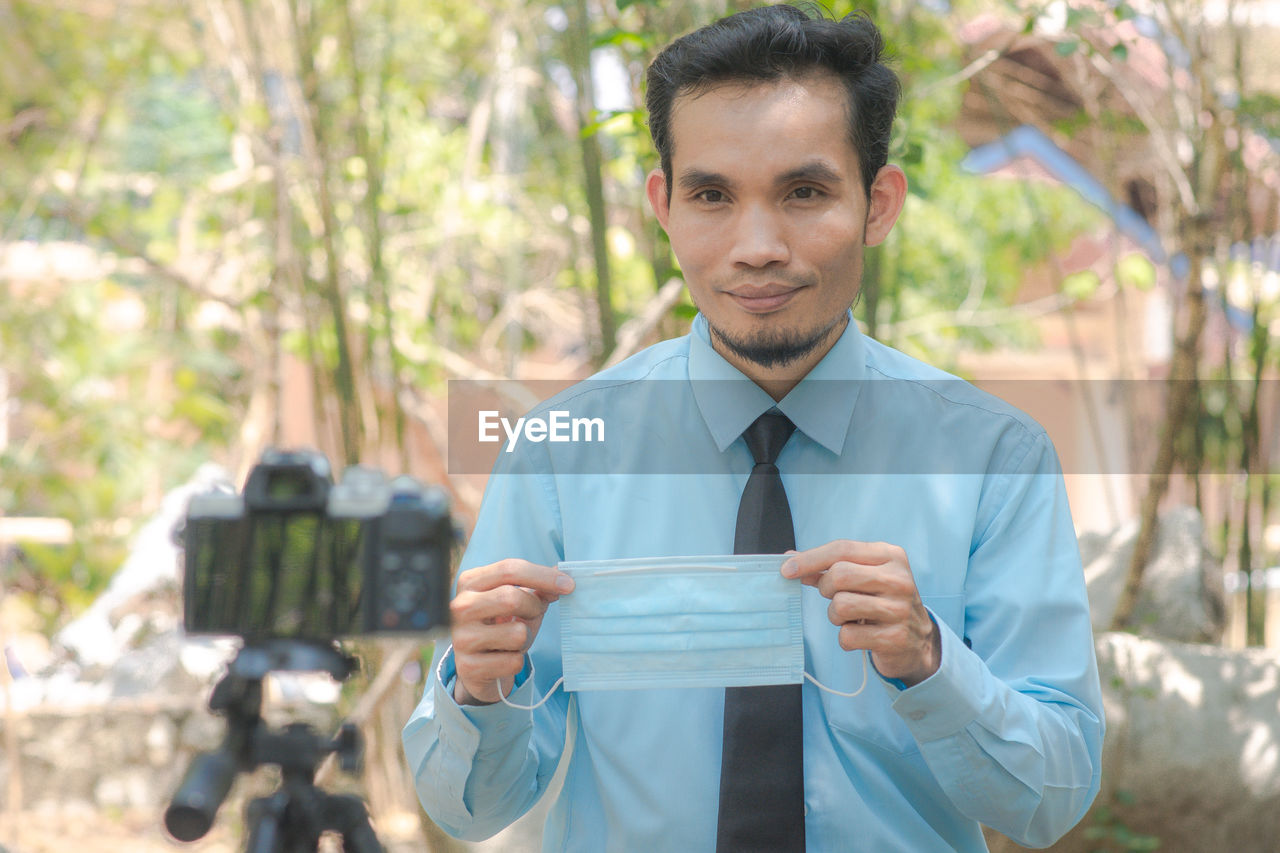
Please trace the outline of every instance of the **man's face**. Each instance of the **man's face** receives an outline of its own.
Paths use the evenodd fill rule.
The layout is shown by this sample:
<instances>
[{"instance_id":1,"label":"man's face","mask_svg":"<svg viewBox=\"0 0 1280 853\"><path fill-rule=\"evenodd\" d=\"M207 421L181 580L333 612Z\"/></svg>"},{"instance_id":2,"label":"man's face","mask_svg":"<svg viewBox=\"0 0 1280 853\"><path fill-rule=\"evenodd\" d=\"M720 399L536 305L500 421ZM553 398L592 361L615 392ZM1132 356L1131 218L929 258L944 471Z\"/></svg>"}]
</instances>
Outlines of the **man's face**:
<instances>
[{"instance_id":1,"label":"man's face","mask_svg":"<svg viewBox=\"0 0 1280 853\"><path fill-rule=\"evenodd\" d=\"M714 348L753 377L757 367L809 370L838 338L860 284L863 245L882 241L901 207L901 194L890 200L891 216L883 216L885 191L873 188L869 204L847 128L847 94L835 76L820 73L768 83L725 83L700 94L678 96L671 115L672 181L669 197L662 172L652 173L647 187L649 198L679 260L693 300L710 325Z\"/></svg>"}]
</instances>

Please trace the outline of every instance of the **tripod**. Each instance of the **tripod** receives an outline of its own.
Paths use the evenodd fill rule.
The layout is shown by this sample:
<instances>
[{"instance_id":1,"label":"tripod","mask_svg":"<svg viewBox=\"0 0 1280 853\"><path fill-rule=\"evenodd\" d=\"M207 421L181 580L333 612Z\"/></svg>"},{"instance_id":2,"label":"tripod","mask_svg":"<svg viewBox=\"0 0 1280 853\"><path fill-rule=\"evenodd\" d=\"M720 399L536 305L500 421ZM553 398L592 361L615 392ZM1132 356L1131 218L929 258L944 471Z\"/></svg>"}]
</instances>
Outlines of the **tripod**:
<instances>
[{"instance_id":1,"label":"tripod","mask_svg":"<svg viewBox=\"0 0 1280 853\"><path fill-rule=\"evenodd\" d=\"M316 853L323 832L339 833L345 853L384 853L369 821L366 806L358 797L325 793L313 784L317 765L330 753L336 754L343 770L351 772L360 769L362 746L356 727L345 723L336 738L326 739L308 725L296 723L271 731L261 719L262 681L271 671L325 671L341 682L357 669L357 660L342 653L335 645L279 640L242 648L212 692L208 707L227 719L227 734L219 749L196 756L173 797L164 818L167 831L179 841L194 841L207 834L237 774L266 765L280 766L283 780L274 793L251 801L247 808L247 853Z\"/></svg>"}]
</instances>

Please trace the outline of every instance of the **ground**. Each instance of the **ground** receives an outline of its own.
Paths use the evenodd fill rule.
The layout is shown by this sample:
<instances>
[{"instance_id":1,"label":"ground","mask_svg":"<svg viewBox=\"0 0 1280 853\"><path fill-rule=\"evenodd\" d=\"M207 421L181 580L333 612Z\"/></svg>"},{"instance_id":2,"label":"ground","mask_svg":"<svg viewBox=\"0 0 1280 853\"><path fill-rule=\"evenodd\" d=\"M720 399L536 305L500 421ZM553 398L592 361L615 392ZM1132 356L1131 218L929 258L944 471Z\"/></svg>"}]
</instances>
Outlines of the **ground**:
<instances>
[{"instance_id":1,"label":"ground","mask_svg":"<svg viewBox=\"0 0 1280 853\"><path fill-rule=\"evenodd\" d=\"M16 820L0 816L0 853L190 853L239 853L243 846L240 814L220 812L218 822L204 838L192 843L175 842L165 834L160 813L133 812L110 815L85 809L82 813L41 814L29 811L19 813ZM416 814L385 818L377 830L386 853L427 853L427 847L421 835ZM537 849L536 834L526 826L516 826L483 844L470 845L459 843L457 848L473 853L532 853ZM336 837L325 837L317 853L341 853L341 843Z\"/></svg>"}]
</instances>

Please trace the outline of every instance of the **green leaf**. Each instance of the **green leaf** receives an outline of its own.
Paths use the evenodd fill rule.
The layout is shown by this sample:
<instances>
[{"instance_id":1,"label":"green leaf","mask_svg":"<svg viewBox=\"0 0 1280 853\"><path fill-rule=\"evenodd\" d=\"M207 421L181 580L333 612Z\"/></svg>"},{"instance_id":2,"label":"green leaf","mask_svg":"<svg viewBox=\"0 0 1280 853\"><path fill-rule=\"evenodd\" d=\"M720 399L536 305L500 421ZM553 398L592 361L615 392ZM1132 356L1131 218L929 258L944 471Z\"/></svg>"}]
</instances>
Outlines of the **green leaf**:
<instances>
[{"instance_id":1,"label":"green leaf","mask_svg":"<svg viewBox=\"0 0 1280 853\"><path fill-rule=\"evenodd\" d=\"M1055 45L1055 51L1059 56L1066 57L1075 53L1080 46L1080 41L1065 41L1059 42Z\"/></svg>"},{"instance_id":2,"label":"green leaf","mask_svg":"<svg viewBox=\"0 0 1280 853\"><path fill-rule=\"evenodd\" d=\"M1122 287L1131 287L1143 292L1151 290L1156 284L1156 270L1154 265L1146 256L1134 251L1120 259L1116 266L1116 274L1117 280Z\"/></svg>"},{"instance_id":3,"label":"green leaf","mask_svg":"<svg viewBox=\"0 0 1280 853\"><path fill-rule=\"evenodd\" d=\"M1069 275L1063 280L1061 288L1062 292L1076 301L1087 299L1095 293L1100 285L1101 281L1097 273L1086 270Z\"/></svg>"},{"instance_id":4,"label":"green leaf","mask_svg":"<svg viewBox=\"0 0 1280 853\"><path fill-rule=\"evenodd\" d=\"M1111 47L1110 51L1112 58L1120 62L1124 62L1127 61L1129 53L1128 47L1123 44L1119 43Z\"/></svg>"},{"instance_id":5,"label":"green leaf","mask_svg":"<svg viewBox=\"0 0 1280 853\"><path fill-rule=\"evenodd\" d=\"M608 30L596 37L593 41L593 47L597 48L606 47L630 47L640 51L650 51L653 46L653 39L641 33L615 27ZM625 8L620 4L619 8Z\"/></svg>"}]
</instances>

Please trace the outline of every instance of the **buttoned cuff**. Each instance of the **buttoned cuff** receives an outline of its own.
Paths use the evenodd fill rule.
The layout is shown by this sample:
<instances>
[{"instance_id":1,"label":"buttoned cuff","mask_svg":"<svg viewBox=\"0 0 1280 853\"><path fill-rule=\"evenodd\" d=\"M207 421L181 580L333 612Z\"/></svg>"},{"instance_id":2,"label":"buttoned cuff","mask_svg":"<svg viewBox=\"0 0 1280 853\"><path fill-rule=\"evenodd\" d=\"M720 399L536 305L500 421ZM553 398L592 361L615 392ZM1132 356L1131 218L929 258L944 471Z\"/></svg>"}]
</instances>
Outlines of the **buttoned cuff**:
<instances>
[{"instance_id":1,"label":"buttoned cuff","mask_svg":"<svg viewBox=\"0 0 1280 853\"><path fill-rule=\"evenodd\" d=\"M882 679L891 696L893 710L902 718L917 741L923 743L955 735L975 720L979 713L979 701L985 679L989 677L982 661L943 621L935 619L941 636L942 658L938 669L930 678L903 690Z\"/></svg>"},{"instance_id":2,"label":"buttoned cuff","mask_svg":"<svg viewBox=\"0 0 1280 853\"><path fill-rule=\"evenodd\" d=\"M453 698L454 681L458 680L452 645L443 653L431 674L429 719L412 719L404 731L405 754L426 756L426 764L415 768L416 783L420 791L429 785L432 793L421 802L431 803L431 817L441 824L454 827L470 826L474 816L466 801L467 782L487 756L494 760L517 744L519 737L532 727L532 714L499 702L485 706L460 706ZM516 678L516 686L509 699L518 704L529 704L532 691L532 664L526 655L524 668Z\"/></svg>"}]
</instances>

